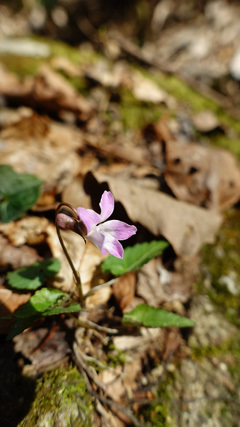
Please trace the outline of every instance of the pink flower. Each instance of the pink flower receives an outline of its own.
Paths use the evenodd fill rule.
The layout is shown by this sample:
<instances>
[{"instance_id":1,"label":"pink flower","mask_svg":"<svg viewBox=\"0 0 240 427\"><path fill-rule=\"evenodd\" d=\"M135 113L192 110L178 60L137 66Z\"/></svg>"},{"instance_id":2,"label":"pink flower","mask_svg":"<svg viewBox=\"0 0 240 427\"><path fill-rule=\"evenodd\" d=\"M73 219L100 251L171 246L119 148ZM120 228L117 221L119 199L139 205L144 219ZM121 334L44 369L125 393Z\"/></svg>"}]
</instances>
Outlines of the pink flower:
<instances>
[{"instance_id":1,"label":"pink flower","mask_svg":"<svg viewBox=\"0 0 240 427\"><path fill-rule=\"evenodd\" d=\"M106 221L111 215L114 209L114 198L110 191L104 191L99 205L101 210L100 214L99 214L92 210L79 207L77 211L79 218L84 224L87 230L85 237L99 248L103 254L109 253L119 258L123 258L123 248L119 240L126 240L136 233L137 228L134 226L118 220L112 220Z\"/></svg>"}]
</instances>

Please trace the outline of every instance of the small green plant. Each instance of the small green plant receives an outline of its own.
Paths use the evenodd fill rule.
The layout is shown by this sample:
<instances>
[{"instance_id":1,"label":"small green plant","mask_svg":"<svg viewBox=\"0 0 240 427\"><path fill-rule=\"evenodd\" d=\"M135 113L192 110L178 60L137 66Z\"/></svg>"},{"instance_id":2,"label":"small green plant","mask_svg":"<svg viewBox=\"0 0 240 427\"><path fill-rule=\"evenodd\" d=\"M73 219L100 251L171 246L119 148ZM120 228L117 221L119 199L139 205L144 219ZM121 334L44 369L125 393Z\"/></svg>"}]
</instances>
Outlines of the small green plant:
<instances>
[{"instance_id":1,"label":"small green plant","mask_svg":"<svg viewBox=\"0 0 240 427\"><path fill-rule=\"evenodd\" d=\"M102 265L102 273L110 273L114 276L119 276L136 270L153 258L161 254L168 244L163 241L157 241L147 242L123 249L120 241L127 239L137 232L136 227L117 220L108 220L114 209L114 200L111 192L105 191L102 196L100 203L100 214L90 209L80 208L76 209L66 203L60 204L56 212L56 221L57 233L64 252L72 269L77 288L77 297L62 292L58 290L45 287L39 288L52 279L60 270L60 264L57 259L51 258L8 273L8 283L14 288L21 290L36 291L27 303L18 309L13 315L15 322L8 335L9 339L20 333L41 317L66 313L79 312L85 308L86 299L96 290L104 286L108 286L114 283L116 279L111 280L105 284L97 286L84 296L80 277L75 268L63 241L60 230L65 229L73 231L81 236L84 240L88 239L93 243L105 254L110 253L109 257L105 259ZM159 308L151 307L145 304L141 304L132 311L124 315L123 324L150 327L190 327L195 324L189 319ZM61 210L67 207L72 214L67 214ZM7 167L6 171L12 176L12 171ZM30 183L35 182L31 176Z\"/></svg>"}]
</instances>

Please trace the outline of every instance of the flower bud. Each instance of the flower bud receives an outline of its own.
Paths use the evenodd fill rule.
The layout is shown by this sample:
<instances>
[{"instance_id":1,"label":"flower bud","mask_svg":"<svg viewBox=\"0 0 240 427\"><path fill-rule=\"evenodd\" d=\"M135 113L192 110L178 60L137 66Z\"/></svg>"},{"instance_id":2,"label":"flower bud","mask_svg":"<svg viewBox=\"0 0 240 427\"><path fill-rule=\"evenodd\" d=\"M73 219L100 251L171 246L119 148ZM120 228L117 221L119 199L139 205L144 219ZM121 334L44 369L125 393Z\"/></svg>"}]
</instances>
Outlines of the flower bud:
<instances>
[{"instance_id":1,"label":"flower bud","mask_svg":"<svg viewBox=\"0 0 240 427\"><path fill-rule=\"evenodd\" d=\"M75 231L74 229L76 221L75 219L71 217L66 214L62 213L58 213L56 217L56 222L58 226L62 229L70 230Z\"/></svg>"}]
</instances>

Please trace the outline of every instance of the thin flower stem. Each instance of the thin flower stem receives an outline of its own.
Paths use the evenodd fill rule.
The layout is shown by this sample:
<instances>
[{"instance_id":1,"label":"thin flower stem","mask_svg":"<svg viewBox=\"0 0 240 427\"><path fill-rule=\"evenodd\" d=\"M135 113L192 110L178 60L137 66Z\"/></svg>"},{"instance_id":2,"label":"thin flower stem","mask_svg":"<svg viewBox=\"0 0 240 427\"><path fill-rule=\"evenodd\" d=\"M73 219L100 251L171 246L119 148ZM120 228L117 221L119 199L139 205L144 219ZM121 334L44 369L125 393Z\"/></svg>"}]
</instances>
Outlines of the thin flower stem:
<instances>
[{"instance_id":1,"label":"thin flower stem","mask_svg":"<svg viewBox=\"0 0 240 427\"><path fill-rule=\"evenodd\" d=\"M55 220L56 228L58 237L64 253L68 261L73 273L75 279L78 292L78 296L80 304L84 309L85 307L85 297L83 296L82 285L80 277L75 268L71 258L67 250L61 235L59 226L58 225L56 220ZM76 217L76 213L74 209L67 203L61 203L56 210L55 218L56 218L62 207L66 206L73 211L74 215L74 219L77 221Z\"/></svg>"}]
</instances>

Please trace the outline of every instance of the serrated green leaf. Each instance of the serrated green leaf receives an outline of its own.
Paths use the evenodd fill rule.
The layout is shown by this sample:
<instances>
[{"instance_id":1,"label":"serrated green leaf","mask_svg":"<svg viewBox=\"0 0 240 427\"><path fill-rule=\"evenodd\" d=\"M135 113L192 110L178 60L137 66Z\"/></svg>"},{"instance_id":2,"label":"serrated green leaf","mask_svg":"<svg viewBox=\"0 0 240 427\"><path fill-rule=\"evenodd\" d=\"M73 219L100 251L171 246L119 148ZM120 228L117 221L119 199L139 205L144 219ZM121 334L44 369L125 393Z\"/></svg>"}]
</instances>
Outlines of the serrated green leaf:
<instances>
[{"instance_id":1,"label":"serrated green leaf","mask_svg":"<svg viewBox=\"0 0 240 427\"><path fill-rule=\"evenodd\" d=\"M40 188L42 181L35 176L30 174L19 174L14 171L11 166L7 165L0 165L0 218L3 223L5 223L19 218L29 209L36 203L38 198L40 195Z\"/></svg>"},{"instance_id":2,"label":"serrated green leaf","mask_svg":"<svg viewBox=\"0 0 240 427\"><path fill-rule=\"evenodd\" d=\"M18 269L12 272L8 272L7 276L9 284L14 288L19 289L33 290L37 289L44 284L47 278L52 277L60 271L61 265L58 259L52 258L39 262L37 262L29 266Z\"/></svg>"},{"instance_id":3,"label":"serrated green leaf","mask_svg":"<svg viewBox=\"0 0 240 427\"><path fill-rule=\"evenodd\" d=\"M134 323L139 324L146 327L174 327L172 326L179 327L190 327L194 326L194 322L190 319L186 318L160 308L156 308L145 304L141 304L136 307L130 312L125 314L123 319L124 323Z\"/></svg>"},{"instance_id":4,"label":"serrated green leaf","mask_svg":"<svg viewBox=\"0 0 240 427\"><path fill-rule=\"evenodd\" d=\"M131 247L127 247L124 251L124 256L122 260L111 255L105 259L102 265L102 270L105 274L109 272L116 276L122 275L126 273L131 272L136 270L156 256L160 255L163 251L168 245L168 243L164 241L153 241L149 243L148 242L137 244Z\"/></svg>"}]
</instances>

